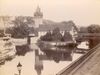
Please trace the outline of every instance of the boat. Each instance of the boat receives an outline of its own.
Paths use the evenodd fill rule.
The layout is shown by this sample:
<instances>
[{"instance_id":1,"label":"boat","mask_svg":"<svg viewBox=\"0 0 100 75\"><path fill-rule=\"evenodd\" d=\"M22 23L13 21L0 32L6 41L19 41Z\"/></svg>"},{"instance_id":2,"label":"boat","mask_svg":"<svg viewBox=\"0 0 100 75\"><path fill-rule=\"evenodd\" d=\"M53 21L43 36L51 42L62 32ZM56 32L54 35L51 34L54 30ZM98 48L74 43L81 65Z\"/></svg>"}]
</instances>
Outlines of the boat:
<instances>
[{"instance_id":1,"label":"boat","mask_svg":"<svg viewBox=\"0 0 100 75\"><path fill-rule=\"evenodd\" d=\"M16 49L14 43L12 42L12 38L9 36L3 36L5 37L0 37L0 49L1 47L0 51L0 55L1 55L0 59L6 60L7 59L11 59L15 57L16 53Z\"/></svg>"},{"instance_id":2,"label":"boat","mask_svg":"<svg viewBox=\"0 0 100 75\"><path fill-rule=\"evenodd\" d=\"M0 51L0 64L5 63L5 59L6 55L3 55Z\"/></svg>"}]
</instances>

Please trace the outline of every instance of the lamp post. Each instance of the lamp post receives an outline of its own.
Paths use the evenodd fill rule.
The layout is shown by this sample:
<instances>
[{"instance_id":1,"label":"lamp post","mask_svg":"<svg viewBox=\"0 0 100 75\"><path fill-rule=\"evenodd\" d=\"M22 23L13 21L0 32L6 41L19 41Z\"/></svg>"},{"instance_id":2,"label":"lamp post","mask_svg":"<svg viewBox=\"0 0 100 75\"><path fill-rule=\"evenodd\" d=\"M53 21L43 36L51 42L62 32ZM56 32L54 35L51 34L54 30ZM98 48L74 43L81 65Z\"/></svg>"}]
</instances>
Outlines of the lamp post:
<instances>
[{"instance_id":1,"label":"lamp post","mask_svg":"<svg viewBox=\"0 0 100 75\"><path fill-rule=\"evenodd\" d=\"M19 74L20 75L21 75L21 71L22 67L21 63L19 62L17 66L17 67Z\"/></svg>"}]
</instances>

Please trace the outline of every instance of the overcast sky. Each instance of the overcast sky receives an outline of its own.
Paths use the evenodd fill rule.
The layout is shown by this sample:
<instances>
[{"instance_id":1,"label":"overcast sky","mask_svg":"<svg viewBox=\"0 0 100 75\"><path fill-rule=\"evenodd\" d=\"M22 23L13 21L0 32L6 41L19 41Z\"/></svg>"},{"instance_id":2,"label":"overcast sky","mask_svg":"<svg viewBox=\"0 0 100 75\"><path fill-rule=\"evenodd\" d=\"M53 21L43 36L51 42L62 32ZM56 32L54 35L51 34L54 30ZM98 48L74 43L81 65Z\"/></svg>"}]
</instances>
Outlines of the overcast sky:
<instances>
[{"instance_id":1,"label":"overcast sky","mask_svg":"<svg viewBox=\"0 0 100 75\"><path fill-rule=\"evenodd\" d=\"M74 21L76 25L85 26L92 24L100 24L100 0L0 0L0 15L8 15L12 16L15 15L13 16L18 15L26 15L33 16L33 14L37 6L38 5L39 5L44 15L44 19L49 19L55 21L65 21L72 20Z\"/></svg>"}]
</instances>

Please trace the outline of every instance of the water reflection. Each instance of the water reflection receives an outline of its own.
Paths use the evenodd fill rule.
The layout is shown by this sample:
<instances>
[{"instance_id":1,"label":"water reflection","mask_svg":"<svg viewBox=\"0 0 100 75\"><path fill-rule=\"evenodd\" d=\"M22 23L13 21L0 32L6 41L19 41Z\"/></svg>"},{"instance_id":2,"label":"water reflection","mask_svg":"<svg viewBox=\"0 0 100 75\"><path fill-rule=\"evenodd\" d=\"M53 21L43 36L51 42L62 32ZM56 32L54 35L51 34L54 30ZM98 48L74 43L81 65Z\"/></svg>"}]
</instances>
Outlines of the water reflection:
<instances>
[{"instance_id":1,"label":"water reflection","mask_svg":"<svg viewBox=\"0 0 100 75\"><path fill-rule=\"evenodd\" d=\"M26 53L32 51L32 50L29 45L22 45L20 46L16 46L16 55L26 56L25 55Z\"/></svg>"},{"instance_id":2,"label":"water reflection","mask_svg":"<svg viewBox=\"0 0 100 75\"><path fill-rule=\"evenodd\" d=\"M43 62L40 58L38 50L35 50L35 69L37 73L37 75L41 75L41 70L43 70Z\"/></svg>"},{"instance_id":3,"label":"water reflection","mask_svg":"<svg viewBox=\"0 0 100 75\"><path fill-rule=\"evenodd\" d=\"M43 61L52 61L52 60L57 63L61 62L60 61L64 62L62 61L72 61L73 56L73 52L74 48L73 49L71 48L59 48L55 47L57 48L54 47L53 49L48 48L47 50L47 48L45 49L41 48L43 49L40 48L40 50L38 49L35 50L35 69L37 73L37 75L41 75L41 71L43 70ZM42 53L38 52L41 51L42 51Z\"/></svg>"},{"instance_id":4,"label":"water reflection","mask_svg":"<svg viewBox=\"0 0 100 75\"><path fill-rule=\"evenodd\" d=\"M71 49L61 49L61 51L57 50L57 47L56 50L49 50L51 49L45 50L37 49L37 48L34 50L29 47L31 46L25 45L22 46L16 46L17 51L16 56L14 59L9 61L5 62L6 63L1 65L3 66L0 66L0 75L13 75L18 73L16 66L18 64L19 60L23 66L22 69L22 74L20 75L54 75L62 69L64 68L75 60L82 55L77 54L73 54L74 48L73 50Z\"/></svg>"}]
</instances>

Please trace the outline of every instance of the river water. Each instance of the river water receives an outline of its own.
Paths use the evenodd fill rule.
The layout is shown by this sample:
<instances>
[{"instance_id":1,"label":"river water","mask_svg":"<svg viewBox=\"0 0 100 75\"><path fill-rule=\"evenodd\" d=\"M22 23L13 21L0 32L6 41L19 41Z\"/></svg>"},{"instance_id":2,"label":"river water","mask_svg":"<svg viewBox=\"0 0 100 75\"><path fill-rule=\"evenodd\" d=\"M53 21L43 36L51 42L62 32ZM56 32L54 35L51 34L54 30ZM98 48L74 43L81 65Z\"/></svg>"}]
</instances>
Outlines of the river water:
<instances>
[{"instance_id":1,"label":"river water","mask_svg":"<svg viewBox=\"0 0 100 75\"><path fill-rule=\"evenodd\" d=\"M15 55L17 56L13 59L5 62L5 64L1 65L0 66L0 75L18 75L17 64L20 62L22 65L21 75L55 75L56 74L64 68L70 64L81 56L82 56L82 54L78 54L74 53L72 59L72 60L61 61L59 62L58 63L53 60L48 60L50 59L46 60L41 60L42 64L42 68L43 69L39 68L41 71L41 73L37 73L38 71L38 69L35 69L36 62L35 64L36 61L35 58L36 60L35 51L34 45L31 45L32 47L31 46L32 50L28 52L27 52L23 55ZM42 53L43 55L43 52L37 49L41 55Z\"/></svg>"}]
</instances>

